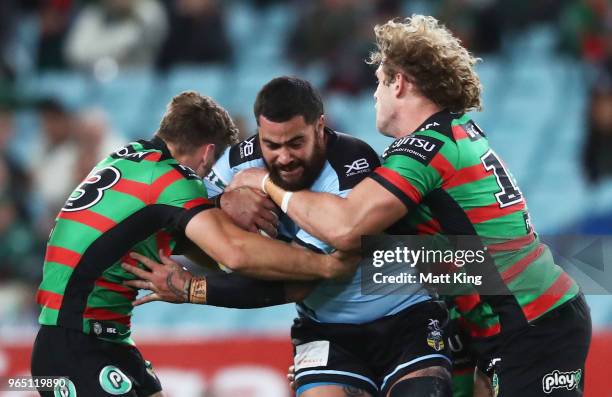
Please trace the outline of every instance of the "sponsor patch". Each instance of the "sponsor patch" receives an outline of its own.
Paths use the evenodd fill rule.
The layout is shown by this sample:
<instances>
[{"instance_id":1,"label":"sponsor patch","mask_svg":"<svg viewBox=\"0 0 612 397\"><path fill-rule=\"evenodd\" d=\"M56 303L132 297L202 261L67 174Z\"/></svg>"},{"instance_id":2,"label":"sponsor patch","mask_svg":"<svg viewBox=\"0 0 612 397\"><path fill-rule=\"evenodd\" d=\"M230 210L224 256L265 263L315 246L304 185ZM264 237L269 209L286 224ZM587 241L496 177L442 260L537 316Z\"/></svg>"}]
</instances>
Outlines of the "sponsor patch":
<instances>
[{"instance_id":1,"label":"sponsor patch","mask_svg":"<svg viewBox=\"0 0 612 397\"><path fill-rule=\"evenodd\" d=\"M135 162L140 162L144 159L149 155L153 154L154 152L136 151L132 145L128 145L119 149L112 154L111 153L111 157L117 159L123 159Z\"/></svg>"},{"instance_id":2,"label":"sponsor patch","mask_svg":"<svg viewBox=\"0 0 612 397\"><path fill-rule=\"evenodd\" d=\"M581 379L583 370L579 369L575 371L563 372L556 370L551 373L545 375L542 380L543 390L545 393L550 394L554 389L558 389L563 388L571 391L575 389L579 386Z\"/></svg>"},{"instance_id":3,"label":"sponsor patch","mask_svg":"<svg viewBox=\"0 0 612 397\"><path fill-rule=\"evenodd\" d=\"M328 364L330 341L315 341L296 346L296 354L294 359L295 371L307 368L325 366Z\"/></svg>"},{"instance_id":4,"label":"sponsor patch","mask_svg":"<svg viewBox=\"0 0 612 397\"><path fill-rule=\"evenodd\" d=\"M112 365L108 365L101 370L99 376L99 382L103 390L108 393L112 395L120 395L124 394L128 392L132 389L132 383L130 379L118 368Z\"/></svg>"},{"instance_id":5,"label":"sponsor patch","mask_svg":"<svg viewBox=\"0 0 612 397\"><path fill-rule=\"evenodd\" d=\"M411 135L399 139L389 146L383 155L383 159L385 159L392 155L404 155L412 158L420 162L424 165L428 165L444 144L444 142L436 138L424 135Z\"/></svg>"},{"instance_id":6,"label":"sponsor patch","mask_svg":"<svg viewBox=\"0 0 612 397\"><path fill-rule=\"evenodd\" d=\"M261 157L261 151L259 145L258 135L256 134L237 144L231 147L229 153L229 159L230 167L235 167L248 161L254 160Z\"/></svg>"},{"instance_id":7,"label":"sponsor patch","mask_svg":"<svg viewBox=\"0 0 612 397\"><path fill-rule=\"evenodd\" d=\"M77 397L77 394L75 386L73 382L67 378L63 378L63 382L54 387L53 393L54 397Z\"/></svg>"},{"instance_id":8,"label":"sponsor patch","mask_svg":"<svg viewBox=\"0 0 612 397\"><path fill-rule=\"evenodd\" d=\"M179 164L171 164L171 166L181 173L185 178L190 179L197 180L201 180L201 179L196 173L196 172L189 167Z\"/></svg>"},{"instance_id":9,"label":"sponsor patch","mask_svg":"<svg viewBox=\"0 0 612 397\"><path fill-rule=\"evenodd\" d=\"M355 175L364 173L368 173L372 170L366 158L361 158L356 160L349 164L344 164L345 172L347 177Z\"/></svg>"}]
</instances>

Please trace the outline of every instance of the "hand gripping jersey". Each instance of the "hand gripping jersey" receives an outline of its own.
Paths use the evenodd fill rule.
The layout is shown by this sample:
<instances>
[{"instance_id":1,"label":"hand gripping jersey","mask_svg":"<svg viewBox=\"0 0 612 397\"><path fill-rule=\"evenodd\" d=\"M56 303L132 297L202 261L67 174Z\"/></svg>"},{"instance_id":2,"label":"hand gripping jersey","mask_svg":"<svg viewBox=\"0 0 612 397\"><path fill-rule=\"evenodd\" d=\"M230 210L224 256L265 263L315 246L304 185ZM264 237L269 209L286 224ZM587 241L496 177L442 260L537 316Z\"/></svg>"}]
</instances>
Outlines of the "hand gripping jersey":
<instances>
[{"instance_id":1,"label":"hand gripping jersey","mask_svg":"<svg viewBox=\"0 0 612 397\"><path fill-rule=\"evenodd\" d=\"M304 301L297 305L298 314L316 321L328 323L363 323L396 313L410 306L430 299L430 295L419 285L414 285L413 289L405 294L373 295L361 295L361 272L359 269L349 281L321 281ZM367 176L375 168L379 165L379 158L371 147L359 139L326 128L327 144L327 159L321 172L309 190L317 192L325 192L346 197L352 188ZM213 167L205 182L210 198L220 194L231 181L235 174L242 170L250 168L265 168L257 134L226 150ZM331 253L334 249L298 227L287 217L282 215L279 230L281 239L294 241L303 246L320 252Z\"/></svg>"},{"instance_id":2,"label":"hand gripping jersey","mask_svg":"<svg viewBox=\"0 0 612 397\"><path fill-rule=\"evenodd\" d=\"M506 331L517 329L573 298L579 291L577 284L555 263L548 248L540 242L530 224L525 200L514 179L496 153L491 149L484 133L467 115L455 114L443 111L426 120L414 133L398 139L383 154L384 164L370 176L399 198L408 208L408 215L394 226L395 234L438 234L468 236L478 236L490 255L487 265L492 267L493 282L499 286L499 295L479 295L478 290L456 297L455 302L462 316L460 320L474 337L487 337Z\"/></svg>"},{"instance_id":3,"label":"hand gripping jersey","mask_svg":"<svg viewBox=\"0 0 612 397\"><path fill-rule=\"evenodd\" d=\"M131 250L158 260L159 248L169 255L183 236L186 224L197 213L212 206L207 198L201 179L193 171L174 160L161 138L128 144L100 162L70 196L57 217L55 226L49 238L43 269L43 278L37 296L37 302L43 307L38 321L44 325L54 325L78 330L110 340L131 343L130 334L131 304L138 290L122 285L122 281L136 278L121 268L121 262L137 263L127 255Z\"/></svg>"}]
</instances>

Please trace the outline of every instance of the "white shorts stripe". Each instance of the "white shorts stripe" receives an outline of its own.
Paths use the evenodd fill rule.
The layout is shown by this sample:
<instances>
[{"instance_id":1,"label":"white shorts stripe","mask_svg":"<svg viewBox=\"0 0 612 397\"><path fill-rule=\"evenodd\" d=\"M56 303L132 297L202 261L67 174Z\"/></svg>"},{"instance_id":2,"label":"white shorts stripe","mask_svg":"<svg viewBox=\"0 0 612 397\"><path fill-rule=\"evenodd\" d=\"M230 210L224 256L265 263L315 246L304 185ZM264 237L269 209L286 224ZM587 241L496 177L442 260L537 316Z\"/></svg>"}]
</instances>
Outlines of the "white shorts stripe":
<instances>
[{"instance_id":1,"label":"white shorts stripe","mask_svg":"<svg viewBox=\"0 0 612 397\"><path fill-rule=\"evenodd\" d=\"M373 386L378 391L378 387L375 382L368 378L364 376L357 374L349 372L344 371L328 370L310 370L298 373L295 378L296 380L303 376L317 374L321 374L342 375L347 376L359 379L367 382Z\"/></svg>"}]
</instances>

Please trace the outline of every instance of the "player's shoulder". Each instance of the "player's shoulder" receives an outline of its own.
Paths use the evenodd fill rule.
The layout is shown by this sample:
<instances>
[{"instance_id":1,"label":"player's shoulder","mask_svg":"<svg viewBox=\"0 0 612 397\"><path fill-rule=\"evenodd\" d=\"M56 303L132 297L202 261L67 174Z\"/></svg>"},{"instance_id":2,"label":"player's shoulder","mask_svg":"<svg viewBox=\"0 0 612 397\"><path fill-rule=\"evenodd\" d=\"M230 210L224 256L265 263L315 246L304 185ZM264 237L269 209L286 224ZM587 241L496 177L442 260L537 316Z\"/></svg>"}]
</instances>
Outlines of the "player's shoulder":
<instances>
[{"instance_id":1,"label":"player's shoulder","mask_svg":"<svg viewBox=\"0 0 612 397\"><path fill-rule=\"evenodd\" d=\"M327 162L338 179L341 190L352 188L364 178L372 171L380 165L380 160L375 150L368 144L364 141L353 136L326 128L326 133L328 137L327 156Z\"/></svg>"},{"instance_id":2,"label":"player's shoulder","mask_svg":"<svg viewBox=\"0 0 612 397\"><path fill-rule=\"evenodd\" d=\"M465 115L443 111L433 115L420 125L413 133L396 139L383 153L383 159L386 160L392 156L401 156L415 160L427 166L437 154L442 151L448 156L457 151L458 127L462 122L468 123L469 117Z\"/></svg>"},{"instance_id":3,"label":"player's shoulder","mask_svg":"<svg viewBox=\"0 0 612 397\"><path fill-rule=\"evenodd\" d=\"M227 152L229 165L232 168L247 164L252 161L260 160L262 156L258 137L258 133L251 136L230 147Z\"/></svg>"},{"instance_id":4,"label":"player's shoulder","mask_svg":"<svg viewBox=\"0 0 612 397\"><path fill-rule=\"evenodd\" d=\"M153 163L171 158L170 154L160 146L155 144L154 141L140 140L139 141L131 142L113 151L107 158L111 161L115 160L124 161L128 164L141 163L145 165L153 165Z\"/></svg>"}]
</instances>

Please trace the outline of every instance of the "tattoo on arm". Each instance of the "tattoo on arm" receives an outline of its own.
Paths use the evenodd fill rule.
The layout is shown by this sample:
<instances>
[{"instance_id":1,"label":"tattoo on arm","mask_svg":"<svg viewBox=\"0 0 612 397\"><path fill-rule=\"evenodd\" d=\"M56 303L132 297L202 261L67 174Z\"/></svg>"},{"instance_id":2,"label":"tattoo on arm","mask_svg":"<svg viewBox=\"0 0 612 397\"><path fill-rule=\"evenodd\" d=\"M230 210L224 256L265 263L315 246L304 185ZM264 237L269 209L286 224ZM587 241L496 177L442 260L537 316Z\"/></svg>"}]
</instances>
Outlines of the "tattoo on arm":
<instances>
[{"instance_id":1,"label":"tattoo on arm","mask_svg":"<svg viewBox=\"0 0 612 397\"><path fill-rule=\"evenodd\" d=\"M166 279L166 283L168 288L175 296L179 301L186 302L188 299L188 291L187 291L183 288L178 287L174 285L173 280L174 276L176 273L176 271L171 271L168 275Z\"/></svg>"},{"instance_id":2,"label":"tattoo on arm","mask_svg":"<svg viewBox=\"0 0 612 397\"><path fill-rule=\"evenodd\" d=\"M346 385L348 386L343 386L343 393L344 391L346 397L366 397L369 395L361 389L351 386Z\"/></svg>"}]
</instances>

